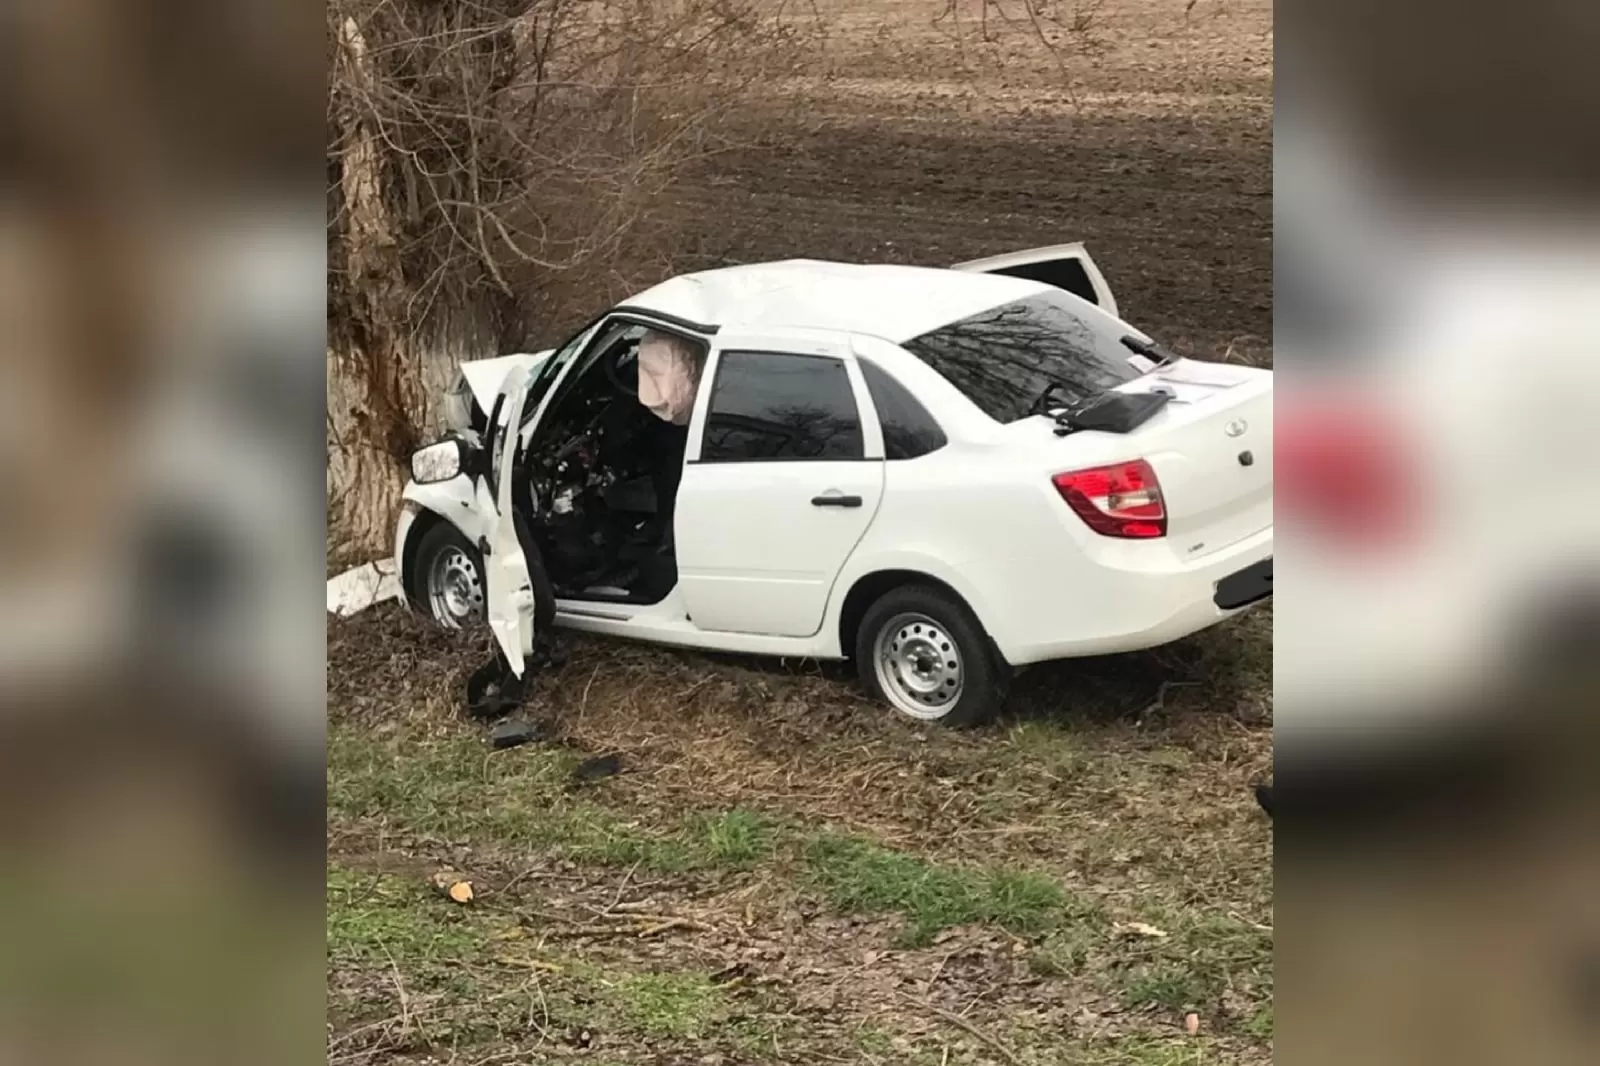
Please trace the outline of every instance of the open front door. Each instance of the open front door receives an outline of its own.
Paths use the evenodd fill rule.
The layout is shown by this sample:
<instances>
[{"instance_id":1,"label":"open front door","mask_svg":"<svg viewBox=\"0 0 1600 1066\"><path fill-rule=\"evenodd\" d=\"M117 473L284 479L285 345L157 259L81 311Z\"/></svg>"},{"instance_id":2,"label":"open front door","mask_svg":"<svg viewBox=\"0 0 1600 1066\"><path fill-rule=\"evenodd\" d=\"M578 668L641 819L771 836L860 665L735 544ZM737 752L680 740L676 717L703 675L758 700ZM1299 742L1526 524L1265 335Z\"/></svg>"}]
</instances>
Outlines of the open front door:
<instances>
[{"instance_id":1,"label":"open front door","mask_svg":"<svg viewBox=\"0 0 1600 1066\"><path fill-rule=\"evenodd\" d=\"M1098 306L1112 315L1120 317L1114 297L1107 282L1082 243L1070 243L1009 253L955 265L952 269L966 271L997 274L1041 282L1067 291Z\"/></svg>"},{"instance_id":2,"label":"open front door","mask_svg":"<svg viewBox=\"0 0 1600 1066\"><path fill-rule=\"evenodd\" d=\"M488 451L493 458L490 475L476 479L476 505L482 514L492 517L486 542L480 544L485 571L487 614L489 624L508 664L519 678L533 647L535 624L535 598L529 564L518 535L512 493L516 454L523 411L528 395L531 372L527 366L517 366L508 373L503 390L506 399L504 420L496 419L489 432Z\"/></svg>"}]
</instances>

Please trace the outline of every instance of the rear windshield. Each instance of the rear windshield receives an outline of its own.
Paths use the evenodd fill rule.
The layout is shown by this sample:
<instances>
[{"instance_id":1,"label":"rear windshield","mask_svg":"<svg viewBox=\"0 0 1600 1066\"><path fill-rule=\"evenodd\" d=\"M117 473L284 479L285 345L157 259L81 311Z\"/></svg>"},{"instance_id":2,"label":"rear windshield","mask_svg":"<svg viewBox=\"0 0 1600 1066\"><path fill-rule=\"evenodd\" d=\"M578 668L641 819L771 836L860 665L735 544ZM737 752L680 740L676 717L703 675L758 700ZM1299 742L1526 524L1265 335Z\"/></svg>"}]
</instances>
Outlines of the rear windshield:
<instances>
[{"instance_id":1,"label":"rear windshield","mask_svg":"<svg viewBox=\"0 0 1600 1066\"><path fill-rule=\"evenodd\" d=\"M1063 292L1051 292L999 306L942 327L905 342L904 347L922 359L994 419L1007 424L1028 416L1045 390L1054 384L1048 407L1072 406L1141 375L1141 360L1120 342L1127 330L1112 317Z\"/></svg>"}]
</instances>

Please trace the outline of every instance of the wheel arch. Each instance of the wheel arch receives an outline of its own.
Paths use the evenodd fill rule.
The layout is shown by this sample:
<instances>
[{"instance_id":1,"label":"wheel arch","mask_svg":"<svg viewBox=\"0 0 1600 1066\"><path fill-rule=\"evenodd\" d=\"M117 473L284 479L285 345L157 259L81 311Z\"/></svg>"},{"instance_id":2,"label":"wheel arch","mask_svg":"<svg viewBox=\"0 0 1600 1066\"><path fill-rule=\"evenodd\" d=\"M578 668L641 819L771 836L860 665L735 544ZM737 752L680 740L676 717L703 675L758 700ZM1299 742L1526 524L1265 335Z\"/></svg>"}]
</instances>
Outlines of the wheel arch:
<instances>
[{"instance_id":1,"label":"wheel arch","mask_svg":"<svg viewBox=\"0 0 1600 1066\"><path fill-rule=\"evenodd\" d=\"M422 541L440 524L450 525L473 547L482 540L481 519L476 509L472 482L463 475L448 481L428 484L408 483L402 495L402 516L396 532L395 561L402 591L409 607L417 608L422 602L417 584L416 563Z\"/></svg>"},{"instance_id":2,"label":"wheel arch","mask_svg":"<svg viewBox=\"0 0 1600 1066\"><path fill-rule=\"evenodd\" d=\"M434 528L449 524L443 516L427 508L418 508L415 517L406 533L399 560L399 573L401 589L413 609L420 610L426 605L419 584L420 578L417 565L420 547Z\"/></svg>"},{"instance_id":3,"label":"wheel arch","mask_svg":"<svg viewBox=\"0 0 1600 1066\"><path fill-rule=\"evenodd\" d=\"M931 587L951 596L968 609L979 622L995 652L1000 653L987 623L971 598L951 583L923 570L900 568L885 568L862 575L853 582L841 605L837 632L842 655L846 658L853 658L860 626L872 604L893 589L914 585Z\"/></svg>"}]
</instances>

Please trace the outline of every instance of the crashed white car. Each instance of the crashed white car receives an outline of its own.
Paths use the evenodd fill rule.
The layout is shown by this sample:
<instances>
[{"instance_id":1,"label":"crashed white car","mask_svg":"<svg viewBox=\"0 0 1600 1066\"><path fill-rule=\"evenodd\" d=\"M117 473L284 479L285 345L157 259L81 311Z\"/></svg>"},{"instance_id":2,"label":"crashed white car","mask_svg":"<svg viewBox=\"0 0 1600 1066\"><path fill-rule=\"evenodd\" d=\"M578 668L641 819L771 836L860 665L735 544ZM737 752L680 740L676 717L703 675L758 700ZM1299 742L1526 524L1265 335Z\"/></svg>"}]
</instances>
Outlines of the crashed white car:
<instances>
[{"instance_id":1,"label":"crashed white car","mask_svg":"<svg viewBox=\"0 0 1600 1066\"><path fill-rule=\"evenodd\" d=\"M943 269L794 260L712 270L671 279L606 312L555 350L463 364L456 433L416 453L395 542L397 568L408 602L451 627L486 615L512 672L521 675L546 624L665 644L773 656L855 659L864 683L909 717L952 724L976 722L999 706L1014 668L1042 661L1151 647L1197 632L1271 595L1273 537L1272 373L1261 369L1178 358L1120 319L1103 277L1081 245L1066 245Z\"/></svg>"}]
</instances>

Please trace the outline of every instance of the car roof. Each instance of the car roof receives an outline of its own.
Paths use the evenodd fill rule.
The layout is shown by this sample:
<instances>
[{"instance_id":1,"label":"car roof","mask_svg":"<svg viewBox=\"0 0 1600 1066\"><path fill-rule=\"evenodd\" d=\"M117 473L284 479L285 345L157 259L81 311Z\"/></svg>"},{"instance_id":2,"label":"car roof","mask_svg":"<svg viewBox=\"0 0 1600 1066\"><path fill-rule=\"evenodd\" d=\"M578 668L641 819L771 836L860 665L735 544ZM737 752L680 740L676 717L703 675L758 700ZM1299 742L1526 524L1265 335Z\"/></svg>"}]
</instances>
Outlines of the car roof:
<instances>
[{"instance_id":1,"label":"car roof","mask_svg":"<svg viewBox=\"0 0 1600 1066\"><path fill-rule=\"evenodd\" d=\"M983 310L1050 290L1044 283L994 275L915 266L854 264L804 259L788 260L721 268L674 277L624 302L625 306L653 311L698 324L720 328L797 327L863 333L900 343Z\"/></svg>"}]
</instances>

